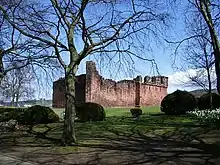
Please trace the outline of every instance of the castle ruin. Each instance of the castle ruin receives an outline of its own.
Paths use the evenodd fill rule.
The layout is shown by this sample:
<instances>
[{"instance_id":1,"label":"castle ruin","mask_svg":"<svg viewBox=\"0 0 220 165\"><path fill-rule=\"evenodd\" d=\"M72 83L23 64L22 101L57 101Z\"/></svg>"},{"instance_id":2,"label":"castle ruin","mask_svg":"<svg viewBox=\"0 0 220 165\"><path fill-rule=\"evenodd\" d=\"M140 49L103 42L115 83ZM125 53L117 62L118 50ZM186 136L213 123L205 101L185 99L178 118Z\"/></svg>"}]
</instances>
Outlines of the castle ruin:
<instances>
[{"instance_id":1,"label":"castle ruin","mask_svg":"<svg viewBox=\"0 0 220 165\"><path fill-rule=\"evenodd\" d=\"M93 102L101 104L104 107L126 107L159 105L162 100L167 94L168 81L168 77L160 76L156 76L150 77L148 76L144 77L144 81L142 81L142 77L138 76L133 80L123 80L117 82L109 79L105 79L101 76L99 74L96 68L96 64L91 61L87 61L86 66L86 74L81 74L83 75L76 76L76 103ZM61 108L65 107L65 97L64 78L61 78L53 83L53 107L57 108Z\"/></svg>"}]
</instances>

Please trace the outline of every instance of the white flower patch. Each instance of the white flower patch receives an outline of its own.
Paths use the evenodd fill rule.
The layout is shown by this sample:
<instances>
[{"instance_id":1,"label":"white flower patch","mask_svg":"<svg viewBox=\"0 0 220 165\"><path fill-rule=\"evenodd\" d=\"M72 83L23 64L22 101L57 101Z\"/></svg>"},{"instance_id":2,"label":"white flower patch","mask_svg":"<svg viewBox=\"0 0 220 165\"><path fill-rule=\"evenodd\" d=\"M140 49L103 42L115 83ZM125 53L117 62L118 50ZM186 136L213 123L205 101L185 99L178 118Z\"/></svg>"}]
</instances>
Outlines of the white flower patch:
<instances>
[{"instance_id":1,"label":"white flower patch","mask_svg":"<svg viewBox=\"0 0 220 165\"><path fill-rule=\"evenodd\" d=\"M199 119L203 121L208 121L213 122L220 121L220 109L216 109L214 110L198 110L187 112L187 113L195 116Z\"/></svg>"}]
</instances>

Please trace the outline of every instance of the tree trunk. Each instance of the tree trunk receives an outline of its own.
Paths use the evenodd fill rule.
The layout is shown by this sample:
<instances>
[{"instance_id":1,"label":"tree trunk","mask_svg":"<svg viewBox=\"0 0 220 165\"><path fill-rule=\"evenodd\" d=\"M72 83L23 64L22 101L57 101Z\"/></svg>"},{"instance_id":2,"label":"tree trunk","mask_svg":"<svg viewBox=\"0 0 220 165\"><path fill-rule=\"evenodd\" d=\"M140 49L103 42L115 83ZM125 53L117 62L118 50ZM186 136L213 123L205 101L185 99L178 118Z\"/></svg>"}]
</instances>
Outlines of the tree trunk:
<instances>
[{"instance_id":1,"label":"tree trunk","mask_svg":"<svg viewBox=\"0 0 220 165\"><path fill-rule=\"evenodd\" d=\"M15 101L15 97L14 94L12 95L11 106L13 106L14 108L15 104L14 106Z\"/></svg>"},{"instance_id":2,"label":"tree trunk","mask_svg":"<svg viewBox=\"0 0 220 165\"><path fill-rule=\"evenodd\" d=\"M215 63L215 67L217 80L217 90L220 95L220 45L217 33L214 26L212 19L211 11L210 10L210 6L211 4L209 0L200 0L200 12L201 12L206 23L209 29L209 32L211 37L213 50L214 50Z\"/></svg>"},{"instance_id":3,"label":"tree trunk","mask_svg":"<svg viewBox=\"0 0 220 165\"><path fill-rule=\"evenodd\" d=\"M3 59L3 52L0 48L0 85L2 81L2 80L4 77L4 72Z\"/></svg>"},{"instance_id":4,"label":"tree trunk","mask_svg":"<svg viewBox=\"0 0 220 165\"><path fill-rule=\"evenodd\" d=\"M220 93L220 56L219 58L220 54L220 53L217 55L215 55L215 68L216 72L217 84L217 89L219 95Z\"/></svg>"},{"instance_id":5,"label":"tree trunk","mask_svg":"<svg viewBox=\"0 0 220 165\"><path fill-rule=\"evenodd\" d=\"M213 109L212 98L212 92L210 86L208 92L209 96L209 100L210 104L209 107L211 111Z\"/></svg>"},{"instance_id":6,"label":"tree trunk","mask_svg":"<svg viewBox=\"0 0 220 165\"><path fill-rule=\"evenodd\" d=\"M16 94L15 94L15 106L18 107L18 102L20 98L20 90L22 85L22 78L20 78L20 79L18 78L18 87L17 87L16 92L15 92ZM20 73L21 74L21 73ZM18 77L19 77L19 76Z\"/></svg>"},{"instance_id":7,"label":"tree trunk","mask_svg":"<svg viewBox=\"0 0 220 165\"><path fill-rule=\"evenodd\" d=\"M208 77L209 89L208 89L210 104L210 110L214 109L213 108L212 104L213 106L212 101L212 89L211 82L210 73L208 69L208 73L207 71L208 75Z\"/></svg>"},{"instance_id":8,"label":"tree trunk","mask_svg":"<svg viewBox=\"0 0 220 165\"><path fill-rule=\"evenodd\" d=\"M18 94L17 92L15 102L15 106L18 107L19 96L19 92Z\"/></svg>"},{"instance_id":9,"label":"tree trunk","mask_svg":"<svg viewBox=\"0 0 220 165\"><path fill-rule=\"evenodd\" d=\"M64 123L64 128L62 136L61 141L63 145L72 145L76 143L76 139L75 132L74 124L76 111L75 110L75 74L77 69L72 69L74 70L70 72L66 71L65 76L65 97L66 99Z\"/></svg>"},{"instance_id":10,"label":"tree trunk","mask_svg":"<svg viewBox=\"0 0 220 165\"><path fill-rule=\"evenodd\" d=\"M208 79L208 91L210 104L209 107L211 111L213 109L212 98L212 85L210 71L211 65L210 67L207 53L205 46L204 47L204 52L205 58L206 68Z\"/></svg>"}]
</instances>

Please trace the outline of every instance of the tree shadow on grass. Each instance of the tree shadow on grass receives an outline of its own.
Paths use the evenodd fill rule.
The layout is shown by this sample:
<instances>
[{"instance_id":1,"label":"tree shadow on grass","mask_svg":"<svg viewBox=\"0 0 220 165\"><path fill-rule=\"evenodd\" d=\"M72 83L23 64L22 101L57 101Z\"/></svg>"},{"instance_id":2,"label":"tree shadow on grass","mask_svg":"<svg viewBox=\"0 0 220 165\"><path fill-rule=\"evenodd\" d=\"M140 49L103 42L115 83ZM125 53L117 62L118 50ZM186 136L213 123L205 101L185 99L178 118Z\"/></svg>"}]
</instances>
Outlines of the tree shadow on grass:
<instances>
[{"instance_id":1,"label":"tree shadow on grass","mask_svg":"<svg viewBox=\"0 0 220 165\"><path fill-rule=\"evenodd\" d=\"M220 158L220 147L219 143L220 139L220 132L209 127L197 126L197 124L191 122L182 123L175 118L176 124L170 119L165 119L161 121L147 117L140 120L140 121L129 118L115 118L109 118L103 122L99 122L77 123L76 128L78 140L80 139L78 146L72 147L63 147L57 146L55 141L48 139L48 137L56 137L60 132L62 127L61 125L54 127L43 136L39 137L35 136L35 142L31 141L22 142L11 147L11 152L17 149L17 151L24 150L25 147L31 149L24 153L20 153L20 157L25 160L30 160L43 165L54 165L59 164L63 165L78 164L82 165L91 164L103 165L108 164L120 164L124 165L143 164L159 164L164 165L171 164L186 165L191 164L195 165L206 164L214 164L215 159ZM36 132L42 132L40 127L39 129L35 129ZM214 138L213 142L206 140ZM33 134L27 134L26 137L30 136ZM10 138L10 136L6 137L5 139ZM0 140L5 140L2 137Z\"/></svg>"},{"instance_id":2,"label":"tree shadow on grass","mask_svg":"<svg viewBox=\"0 0 220 165\"><path fill-rule=\"evenodd\" d=\"M96 164L105 164L103 159L114 158L114 157L118 158L118 164L149 164L147 163L156 164L214 164L214 160L220 156L220 146L218 142L210 144L207 144L197 137L200 135L206 133L207 129L202 132L194 132L183 134L182 130L176 129L173 134L169 134L165 133L161 136L153 137L153 138L136 131L133 132L133 135L126 136L126 135L116 130L107 130L118 136L116 137L105 137L104 144L82 144L79 146L102 149L102 151L99 156L103 160L94 160L93 163ZM174 135L178 136L178 138L173 138ZM102 155L106 152L105 156Z\"/></svg>"}]
</instances>

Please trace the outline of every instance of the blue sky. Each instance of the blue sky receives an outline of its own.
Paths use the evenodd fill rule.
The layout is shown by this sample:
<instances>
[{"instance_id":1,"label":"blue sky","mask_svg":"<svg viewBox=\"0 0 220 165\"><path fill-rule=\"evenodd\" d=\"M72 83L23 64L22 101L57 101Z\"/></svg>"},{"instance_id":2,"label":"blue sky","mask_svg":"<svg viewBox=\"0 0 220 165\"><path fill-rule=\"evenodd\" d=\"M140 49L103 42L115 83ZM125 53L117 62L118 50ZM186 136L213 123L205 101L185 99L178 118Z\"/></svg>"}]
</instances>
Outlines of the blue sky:
<instances>
[{"instance_id":1,"label":"blue sky","mask_svg":"<svg viewBox=\"0 0 220 165\"><path fill-rule=\"evenodd\" d=\"M172 21L172 29L169 30L167 34L168 38L161 38L161 40L157 43L153 43L151 44L152 50L152 52L147 52L151 56L153 56L156 62L159 69L160 74L168 77L169 78L168 83L169 81L168 93L170 93L178 89L187 90L191 90L196 89L191 87L187 87L183 84L181 80L183 79L187 82L187 74L183 72L176 70L172 67L173 61L173 55L175 47L175 45L170 45L166 43L164 39L167 39L171 41L178 41L184 38L185 37L185 33L184 14L184 7L186 4L185 2L181 2L183 6L183 8L175 9L175 14L176 18ZM119 78L118 77L110 76L107 71L102 73L101 71L101 73L103 77L107 78L111 78L115 80L124 79L132 79L132 78L137 76L138 75L142 75L143 77L150 74L152 75L152 72L150 72L150 63L145 61L138 60L136 63L135 68L138 72L134 73L133 77L131 77L123 75ZM79 69L78 74L85 73L85 61L88 59L85 59L81 64ZM175 63L177 65L181 64L181 62L178 57ZM99 73L100 71L101 70L107 70L107 68L102 68L98 67Z\"/></svg>"},{"instance_id":2,"label":"blue sky","mask_svg":"<svg viewBox=\"0 0 220 165\"><path fill-rule=\"evenodd\" d=\"M187 90L192 90L195 89L190 87L186 87L182 84L181 80L186 80L187 82L187 77L186 79L187 74L173 69L172 65L173 61L173 55L175 46L173 44L173 47L169 45L165 42L165 38L161 38L160 42L154 43L151 44L151 49L153 50L149 52L145 52L150 56L154 58L157 64L160 74L168 77L169 79L168 81L169 85L168 89L168 93L172 92L178 89ZM137 60L135 66L136 72L131 76L126 75L122 73L120 77L113 75L115 74L110 74L109 69L110 68L100 67L99 68L99 64L97 64L97 68L101 75L105 78L111 78L115 80L126 79L132 79L138 75L142 75L143 77L150 74L152 75L150 64L150 63L145 61ZM183 7L183 8L175 9L175 15L176 19L172 20L172 25L171 29L167 32L166 36L169 36L166 39L174 41L178 41L184 38L184 32L185 27L184 22L184 13L183 15L184 10L183 9L187 1L183 1L179 3L182 3ZM45 88L47 90L42 90L38 89L39 93L38 91L37 98L41 97L51 99L52 97L52 82L49 86ZM88 60L95 60L91 57L84 59L80 65L78 72L78 74L86 73L85 72L86 67L84 63ZM181 61L177 60L176 65L182 64L181 63ZM111 67L110 70L112 69Z\"/></svg>"}]
</instances>

